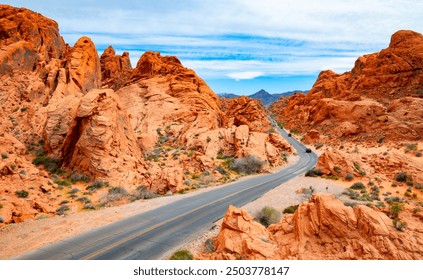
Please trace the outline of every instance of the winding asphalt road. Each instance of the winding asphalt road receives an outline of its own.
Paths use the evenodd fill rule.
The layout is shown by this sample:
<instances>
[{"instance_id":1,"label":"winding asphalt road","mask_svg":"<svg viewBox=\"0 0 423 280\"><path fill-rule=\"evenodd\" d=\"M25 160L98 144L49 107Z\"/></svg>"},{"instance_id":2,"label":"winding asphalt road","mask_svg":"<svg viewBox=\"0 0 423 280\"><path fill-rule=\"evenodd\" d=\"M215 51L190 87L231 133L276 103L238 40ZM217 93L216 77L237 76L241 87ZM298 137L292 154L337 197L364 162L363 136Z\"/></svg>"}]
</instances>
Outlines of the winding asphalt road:
<instances>
[{"instance_id":1,"label":"winding asphalt road","mask_svg":"<svg viewBox=\"0 0 423 280\"><path fill-rule=\"evenodd\" d=\"M213 222L223 217L229 205L233 205L239 207L258 198L268 191L285 182L295 177L303 174L316 165L317 155L313 153L305 153L306 147L292 137L288 137L285 131L277 127L275 121L271 120L276 129L289 141L297 151L299 158L298 162L276 173L257 176L240 182L232 183L226 187L189 197L167 205L111 224L44 247L19 257L19 259L35 260L80 259L84 260L91 259L113 260L120 259L128 259L151 260L159 259L195 237L201 232L210 228Z\"/></svg>"}]
</instances>

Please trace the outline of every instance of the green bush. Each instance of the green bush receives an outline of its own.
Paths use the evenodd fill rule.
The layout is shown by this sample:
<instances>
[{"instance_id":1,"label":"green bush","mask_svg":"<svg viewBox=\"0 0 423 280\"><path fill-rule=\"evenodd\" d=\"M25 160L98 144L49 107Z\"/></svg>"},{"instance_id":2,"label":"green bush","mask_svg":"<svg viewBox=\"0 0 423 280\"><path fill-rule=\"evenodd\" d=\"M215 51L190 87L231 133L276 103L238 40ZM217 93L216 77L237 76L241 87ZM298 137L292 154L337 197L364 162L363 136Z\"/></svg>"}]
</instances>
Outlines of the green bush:
<instances>
[{"instance_id":1,"label":"green bush","mask_svg":"<svg viewBox=\"0 0 423 280\"><path fill-rule=\"evenodd\" d=\"M354 174L348 173L344 176L345 181L346 180L350 181L355 178Z\"/></svg>"},{"instance_id":2,"label":"green bush","mask_svg":"<svg viewBox=\"0 0 423 280\"><path fill-rule=\"evenodd\" d=\"M100 189L105 186L108 186L108 182L97 180L95 181L86 188L88 190L93 190Z\"/></svg>"},{"instance_id":3,"label":"green bush","mask_svg":"<svg viewBox=\"0 0 423 280\"><path fill-rule=\"evenodd\" d=\"M393 224L394 226L397 230L402 232L407 227L407 223L404 221L399 221L398 217L393 219Z\"/></svg>"},{"instance_id":4,"label":"green bush","mask_svg":"<svg viewBox=\"0 0 423 280\"><path fill-rule=\"evenodd\" d=\"M315 168L308 170L305 175L307 177L317 177L322 175L322 170L318 168Z\"/></svg>"},{"instance_id":5,"label":"green bush","mask_svg":"<svg viewBox=\"0 0 423 280\"><path fill-rule=\"evenodd\" d=\"M70 175L70 179L72 183L80 182L84 182L88 183L90 181L90 177L89 176L77 173L75 173Z\"/></svg>"},{"instance_id":6,"label":"green bush","mask_svg":"<svg viewBox=\"0 0 423 280\"><path fill-rule=\"evenodd\" d=\"M295 212L299 205L294 205L290 206L284 209L283 212L285 214L293 214Z\"/></svg>"},{"instance_id":7,"label":"green bush","mask_svg":"<svg viewBox=\"0 0 423 280\"><path fill-rule=\"evenodd\" d=\"M39 152L38 154L37 152L36 158L31 162L37 166L41 165L45 167L45 169L52 173L60 173L63 171L59 169L59 167L60 163L58 159L53 157L49 157L44 154L43 152Z\"/></svg>"},{"instance_id":8,"label":"green bush","mask_svg":"<svg viewBox=\"0 0 423 280\"><path fill-rule=\"evenodd\" d=\"M248 157L244 158L238 158L234 160L232 164L230 164L230 168L240 173L249 174L258 173L264 165L264 163L265 162L253 155L249 155Z\"/></svg>"},{"instance_id":9,"label":"green bush","mask_svg":"<svg viewBox=\"0 0 423 280\"><path fill-rule=\"evenodd\" d=\"M0 223L4 223L4 219L1 215L0 218Z\"/></svg>"},{"instance_id":10,"label":"green bush","mask_svg":"<svg viewBox=\"0 0 423 280\"><path fill-rule=\"evenodd\" d=\"M135 199L139 200L140 199L151 199L159 196L156 192L149 190L143 185L141 185L137 187L136 191L133 195Z\"/></svg>"},{"instance_id":11,"label":"green bush","mask_svg":"<svg viewBox=\"0 0 423 280\"><path fill-rule=\"evenodd\" d=\"M389 212L392 218L397 218L399 214L400 213L404 210L404 204L396 202L393 202L389 207Z\"/></svg>"},{"instance_id":12,"label":"green bush","mask_svg":"<svg viewBox=\"0 0 423 280\"><path fill-rule=\"evenodd\" d=\"M186 250L180 250L175 252L174 252L170 258L170 260L193 260L194 258L193 254L190 251Z\"/></svg>"},{"instance_id":13,"label":"green bush","mask_svg":"<svg viewBox=\"0 0 423 280\"><path fill-rule=\"evenodd\" d=\"M409 177L408 176L405 172L400 172L398 173L397 173L395 177L396 181L401 182L406 182Z\"/></svg>"},{"instance_id":14,"label":"green bush","mask_svg":"<svg viewBox=\"0 0 423 280\"><path fill-rule=\"evenodd\" d=\"M53 183L55 183L60 186L71 186L71 183L67 180L63 180L57 179L53 181L55 182Z\"/></svg>"},{"instance_id":15,"label":"green bush","mask_svg":"<svg viewBox=\"0 0 423 280\"><path fill-rule=\"evenodd\" d=\"M366 188L364 184L361 182L357 182L353 184L350 188L354 190L361 190Z\"/></svg>"},{"instance_id":16,"label":"green bush","mask_svg":"<svg viewBox=\"0 0 423 280\"><path fill-rule=\"evenodd\" d=\"M278 223L281 217L281 216L280 212L275 209L271 207L267 207L267 206L263 208L258 212L255 217L255 220L264 226L267 227L271 224Z\"/></svg>"},{"instance_id":17,"label":"green bush","mask_svg":"<svg viewBox=\"0 0 423 280\"><path fill-rule=\"evenodd\" d=\"M60 206L56 211L56 214L59 215L63 215L65 212L70 210L70 207L66 205L64 205Z\"/></svg>"},{"instance_id":18,"label":"green bush","mask_svg":"<svg viewBox=\"0 0 423 280\"><path fill-rule=\"evenodd\" d=\"M15 192L19 198L27 198L29 195L28 191L24 190L20 190Z\"/></svg>"},{"instance_id":19,"label":"green bush","mask_svg":"<svg viewBox=\"0 0 423 280\"><path fill-rule=\"evenodd\" d=\"M347 189L341 194L343 194L347 196L351 199L352 199L356 200L360 198L360 195L358 193L351 189Z\"/></svg>"}]
</instances>

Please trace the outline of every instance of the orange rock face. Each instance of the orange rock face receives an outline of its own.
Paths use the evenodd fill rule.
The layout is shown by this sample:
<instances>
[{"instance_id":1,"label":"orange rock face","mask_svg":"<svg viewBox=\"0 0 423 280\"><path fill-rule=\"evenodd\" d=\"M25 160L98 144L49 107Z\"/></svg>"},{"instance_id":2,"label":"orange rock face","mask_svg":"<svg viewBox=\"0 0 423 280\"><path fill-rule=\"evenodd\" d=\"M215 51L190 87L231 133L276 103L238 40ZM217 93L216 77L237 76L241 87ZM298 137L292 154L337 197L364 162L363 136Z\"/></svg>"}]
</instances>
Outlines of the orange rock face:
<instances>
[{"instance_id":1,"label":"orange rock face","mask_svg":"<svg viewBox=\"0 0 423 280\"><path fill-rule=\"evenodd\" d=\"M374 142L382 138L388 141L409 140L421 140L423 133L422 89L423 79L423 36L415 32L402 30L392 35L391 42L388 48L378 53L363 56L358 58L353 69L349 72L339 75L331 71L323 71L319 76L313 87L307 95L298 94L291 97L287 105L280 106L276 104L271 108L277 114L279 119L285 121L287 128L295 128L304 132L312 128L322 133L331 135L332 139ZM407 108L412 110L413 114L406 113Z\"/></svg>"},{"instance_id":2,"label":"orange rock face","mask_svg":"<svg viewBox=\"0 0 423 280\"><path fill-rule=\"evenodd\" d=\"M0 56L0 75L18 69L31 71L43 64L47 63L54 58L61 58L65 48L65 44L58 31L58 26L56 22L24 8L19 9L6 5L0 5L0 34L1 32L0 47L2 50Z\"/></svg>"},{"instance_id":3,"label":"orange rock face","mask_svg":"<svg viewBox=\"0 0 423 280\"><path fill-rule=\"evenodd\" d=\"M3 219L4 223L21 222L26 219L33 219L39 216L46 216L53 215L60 201L56 201L54 198L56 191L53 182L41 171L37 168L25 157L26 147L18 140L7 133L0 133L0 196L0 215ZM27 195L23 194L18 194L23 191L27 191Z\"/></svg>"},{"instance_id":4,"label":"orange rock face","mask_svg":"<svg viewBox=\"0 0 423 280\"><path fill-rule=\"evenodd\" d=\"M128 52L125 52L121 55L116 55L115 51L112 46L109 46L103 53L100 58L102 79L102 84L107 86L115 90L117 90L123 86L127 81L132 73L132 68Z\"/></svg>"},{"instance_id":5,"label":"orange rock face","mask_svg":"<svg viewBox=\"0 0 423 280\"><path fill-rule=\"evenodd\" d=\"M243 125L247 125L251 131L258 132L265 132L272 128L272 127L268 118L268 113L260 101L255 99L249 98L245 96L240 96L242 97L229 99L225 98L220 98L222 109L225 115L225 126L229 127L233 125L238 126Z\"/></svg>"},{"instance_id":6,"label":"orange rock face","mask_svg":"<svg viewBox=\"0 0 423 280\"><path fill-rule=\"evenodd\" d=\"M216 252L205 257L211 259L233 259L237 258L248 259L421 259L423 255L423 235L418 228L410 227L402 233L393 227L392 220L385 214L363 205L352 208L346 206L332 195L324 194L314 194L310 201L301 204L294 214L286 215L279 223L271 225L266 229L255 221L244 211L230 207L224 219L221 231L215 241ZM416 217L407 217L418 222ZM255 246L250 246L252 242Z\"/></svg>"},{"instance_id":7,"label":"orange rock face","mask_svg":"<svg viewBox=\"0 0 423 280\"><path fill-rule=\"evenodd\" d=\"M84 173L88 173L96 178L100 178L109 179L110 183L114 185L122 185L128 182L135 184L145 182L145 177L143 176L146 172L141 153L132 130L128 117L121 104L118 96L111 90L92 89L82 99L77 110L75 118L71 124L62 148L63 162L62 166L71 170L77 170Z\"/></svg>"}]
</instances>

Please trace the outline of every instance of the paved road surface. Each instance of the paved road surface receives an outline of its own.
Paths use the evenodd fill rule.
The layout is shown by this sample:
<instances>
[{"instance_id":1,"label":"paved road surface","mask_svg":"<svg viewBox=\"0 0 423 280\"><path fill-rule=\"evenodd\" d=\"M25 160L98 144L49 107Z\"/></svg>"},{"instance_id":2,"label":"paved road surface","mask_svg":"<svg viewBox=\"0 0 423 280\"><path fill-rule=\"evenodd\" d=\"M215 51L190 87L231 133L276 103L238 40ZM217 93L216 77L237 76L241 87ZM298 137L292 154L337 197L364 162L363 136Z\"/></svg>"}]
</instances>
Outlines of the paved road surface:
<instances>
[{"instance_id":1,"label":"paved road surface","mask_svg":"<svg viewBox=\"0 0 423 280\"><path fill-rule=\"evenodd\" d=\"M229 205L233 205L239 207L258 198L268 191L285 182L295 177L303 174L316 165L317 157L315 153L305 153L305 147L300 143L291 137L283 130L276 128L295 148L300 158L296 164L283 169L277 173L263 175L239 182L233 183L229 186L180 200L167 205L111 224L44 247L20 257L19 259L37 259L41 260L54 259L105 259L109 260L122 259L132 259L149 260L160 259L174 250L179 246L196 237L198 233L209 229L213 222L223 217ZM275 127L276 123L271 120Z\"/></svg>"}]
</instances>

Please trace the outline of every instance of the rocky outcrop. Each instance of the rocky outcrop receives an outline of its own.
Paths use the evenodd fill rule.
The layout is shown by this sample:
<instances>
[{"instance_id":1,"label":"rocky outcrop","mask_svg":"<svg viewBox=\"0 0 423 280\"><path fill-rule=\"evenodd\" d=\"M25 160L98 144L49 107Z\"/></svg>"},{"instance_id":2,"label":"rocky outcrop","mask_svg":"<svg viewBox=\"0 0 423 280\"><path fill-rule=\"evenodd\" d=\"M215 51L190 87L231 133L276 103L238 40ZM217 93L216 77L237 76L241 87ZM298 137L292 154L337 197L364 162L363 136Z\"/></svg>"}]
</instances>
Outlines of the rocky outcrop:
<instances>
[{"instance_id":1,"label":"rocky outcrop","mask_svg":"<svg viewBox=\"0 0 423 280\"><path fill-rule=\"evenodd\" d=\"M215 244L216 251L220 253L217 254L225 259L231 259L233 260L241 258L246 259L277 259L277 245L274 241L270 233L260 224L255 221L253 217L244 210L231 206L230 205L223 220L220 232L216 239Z\"/></svg>"},{"instance_id":2,"label":"rocky outcrop","mask_svg":"<svg viewBox=\"0 0 423 280\"><path fill-rule=\"evenodd\" d=\"M51 70L57 73L56 86L51 98L48 100L47 113L47 118L43 133L43 137L45 141L45 149L59 158L63 158L62 149L65 138L69 131L72 120L76 117L76 112L83 95L92 89L99 88L101 84L100 67L100 63L95 46L91 40L86 37L81 37L70 50L64 61L64 67Z\"/></svg>"},{"instance_id":3,"label":"rocky outcrop","mask_svg":"<svg viewBox=\"0 0 423 280\"><path fill-rule=\"evenodd\" d=\"M132 74L132 68L128 52L123 52L123 55L116 55L115 51L112 46L108 46L110 47L106 48L100 58L101 68L102 84L107 86L115 90L117 90L126 84L129 78Z\"/></svg>"},{"instance_id":4,"label":"rocky outcrop","mask_svg":"<svg viewBox=\"0 0 423 280\"><path fill-rule=\"evenodd\" d=\"M320 134L317 130L313 129L312 129L308 131L304 137L303 142L307 144L313 144L317 142L321 139L321 135Z\"/></svg>"},{"instance_id":5,"label":"rocky outcrop","mask_svg":"<svg viewBox=\"0 0 423 280\"><path fill-rule=\"evenodd\" d=\"M41 171L25 158L26 148L19 140L7 133L0 133L0 176L0 216L4 220L0 223L0 227L5 223L21 222L27 219L34 219L38 216L46 216L53 215L59 203L54 197L57 193L54 185L45 172Z\"/></svg>"},{"instance_id":6,"label":"rocky outcrop","mask_svg":"<svg viewBox=\"0 0 423 280\"><path fill-rule=\"evenodd\" d=\"M362 176L366 171L355 161L350 156L335 150L328 149L320 155L318 159L317 168L321 169L323 174L328 175L340 176L344 177L347 174L351 174L355 176Z\"/></svg>"},{"instance_id":7,"label":"rocky outcrop","mask_svg":"<svg viewBox=\"0 0 423 280\"><path fill-rule=\"evenodd\" d=\"M56 22L32 11L22 8L18 9L7 5L0 5L0 46L1 50L0 57L0 75L15 70L27 70L32 71L54 58L61 58L65 49L65 44L58 31L58 26Z\"/></svg>"},{"instance_id":8,"label":"rocky outcrop","mask_svg":"<svg viewBox=\"0 0 423 280\"><path fill-rule=\"evenodd\" d=\"M279 223L271 225L267 230L251 218L245 211L230 206L223 221L221 231L215 241L216 252L204 257L212 259L350 259L421 259L423 255L423 233L416 228L411 227L402 232L395 229L391 220L386 214L363 205L358 205L353 208L345 206L335 196L326 194L314 194L310 201L300 204L295 213L286 215Z\"/></svg>"},{"instance_id":9,"label":"rocky outcrop","mask_svg":"<svg viewBox=\"0 0 423 280\"><path fill-rule=\"evenodd\" d=\"M84 173L88 173L96 178L106 178L114 185L120 185L130 182L134 184L145 182L145 177L143 176L146 172L141 153L132 130L129 119L117 95L111 90L92 89L82 99L76 112L76 116L71 125L63 144L62 153L63 157L63 166L72 170L77 170Z\"/></svg>"},{"instance_id":10,"label":"rocky outcrop","mask_svg":"<svg viewBox=\"0 0 423 280\"><path fill-rule=\"evenodd\" d=\"M83 94L87 93L91 89L101 87L101 71L100 60L95 46L89 37L81 37L75 44L66 58L66 64L65 68L68 76L67 85L73 87L72 92L82 92Z\"/></svg>"},{"instance_id":11,"label":"rocky outcrop","mask_svg":"<svg viewBox=\"0 0 423 280\"><path fill-rule=\"evenodd\" d=\"M268 118L268 113L264 106L262 105L261 101L243 96L239 96L241 97L228 99L226 98L220 98L221 108L225 115L224 125L228 127L233 125L238 126L243 125L247 125L251 131L256 132L265 132L272 128L272 127Z\"/></svg>"},{"instance_id":12,"label":"rocky outcrop","mask_svg":"<svg viewBox=\"0 0 423 280\"><path fill-rule=\"evenodd\" d=\"M278 119L285 122L288 128L294 128L304 132L312 128L317 130L323 134L327 134L342 141L346 139L358 141L374 142L381 138L387 141L412 140L420 140L423 133L422 115L423 116L421 95L423 80L423 36L417 32L402 30L392 35L391 42L388 48L378 53L363 56L358 58L353 69L349 72L339 75L331 71L323 71L319 76L313 87L307 95L297 94L290 98L288 104L280 106L276 104L271 107L272 112L278 115ZM405 103L413 109L411 116L405 112Z\"/></svg>"}]
</instances>

